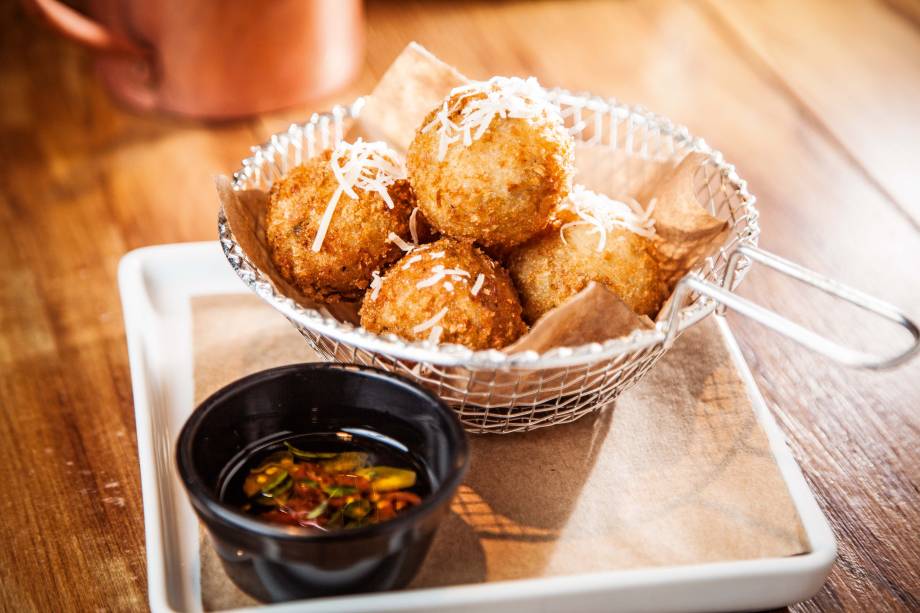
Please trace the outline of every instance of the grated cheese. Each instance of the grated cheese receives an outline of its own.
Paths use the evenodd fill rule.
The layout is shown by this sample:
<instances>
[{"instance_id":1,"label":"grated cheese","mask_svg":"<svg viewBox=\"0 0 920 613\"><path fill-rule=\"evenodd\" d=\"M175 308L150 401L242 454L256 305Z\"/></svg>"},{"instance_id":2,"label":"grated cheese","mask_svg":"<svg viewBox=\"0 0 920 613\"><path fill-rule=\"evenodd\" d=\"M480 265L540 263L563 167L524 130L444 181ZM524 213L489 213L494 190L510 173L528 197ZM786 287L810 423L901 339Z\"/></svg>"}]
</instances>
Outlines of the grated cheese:
<instances>
[{"instance_id":1,"label":"grated cheese","mask_svg":"<svg viewBox=\"0 0 920 613\"><path fill-rule=\"evenodd\" d=\"M405 252L408 252L418 246L407 242L396 234L389 231L387 240L394 243L398 247Z\"/></svg>"},{"instance_id":2,"label":"grated cheese","mask_svg":"<svg viewBox=\"0 0 920 613\"><path fill-rule=\"evenodd\" d=\"M434 252L430 254L430 259L439 259L444 257L446 252L442 251L437 251L439 252Z\"/></svg>"},{"instance_id":3,"label":"grated cheese","mask_svg":"<svg viewBox=\"0 0 920 613\"><path fill-rule=\"evenodd\" d=\"M383 280L378 271L372 271L372 279L370 285L371 290L372 288L371 297L372 300L376 300L382 285Z\"/></svg>"},{"instance_id":4,"label":"grated cheese","mask_svg":"<svg viewBox=\"0 0 920 613\"><path fill-rule=\"evenodd\" d=\"M432 329L430 334L427 340L434 344L438 344L443 331L443 327L435 325Z\"/></svg>"},{"instance_id":5,"label":"grated cheese","mask_svg":"<svg viewBox=\"0 0 920 613\"><path fill-rule=\"evenodd\" d=\"M417 282L416 287L417 289L421 289L427 287L435 285L446 277L444 273L440 271L434 271L434 274L430 277L421 281Z\"/></svg>"},{"instance_id":6,"label":"grated cheese","mask_svg":"<svg viewBox=\"0 0 920 613\"><path fill-rule=\"evenodd\" d=\"M441 264L434 266L431 270L432 276L416 283L416 288L420 289L435 285L449 275L453 281L460 281L464 277L470 277L470 273L461 269L447 269Z\"/></svg>"},{"instance_id":7,"label":"grated cheese","mask_svg":"<svg viewBox=\"0 0 920 613\"><path fill-rule=\"evenodd\" d=\"M620 227L647 238L655 235L654 222L651 216L655 203L653 198L647 210L643 210L640 204L634 200L624 202L615 200L587 189L580 185L575 185L562 208L574 212L580 219L563 224L560 229L560 235L564 243L568 244L564 233L567 228L581 226L591 226L591 232L598 234L597 252L602 252L606 246L607 234L616 227Z\"/></svg>"},{"instance_id":8,"label":"grated cheese","mask_svg":"<svg viewBox=\"0 0 920 613\"><path fill-rule=\"evenodd\" d=\"M470 273L465 270L457 268L450 269L446 269L439 265L434 268L433 270L440 268L441 271L446 275L450 275L454 277L471 277ZM458 278L454 280L459 280Z\"/></svg>"},{"instance_id":9,"label":"grated cheese","mask_svg":"<svg viewBox=\"0 0 920 613\"><path fill-rule=\"evenodd\" d=\"M420 130L424 134L435 128L439 136L438 161L443 161L448 147L455 142L461 142L467 147L484 135L496 117L556 121L562 128L562 119L557 107L549 101L546 93L535 78L522 79L515 77L494 77L487 81L475 82L452 89L433 119ZM460 115L458 124L450 119L458 110Z\"/></svg>"},{"instance_id":10,"label":"grated cheese","mask_svg":"<svg viewBox=\"0 0 920 613\"><path fill-rule=\"evenodd\" d=\"M414 263L422 259L422 255L413 255L401 266L402 270L406 270Z\"/></svg>"},{"instance_id":11,"label":"grated cheese","mask_svg":"<svg viewBox=\"0 0 920 613\"><path fill-rule=\"evenodd\" d=\"M395 207L387 189L396 181L406 178L406 173L396 153L383 142L366 142L359 138L353 143L339 142L333 150L329 161L330 167L338 183L338 187L328 201L311 248L315 253L320 251L339 200L343 194L354 200L359 199L356 190L377 193L390 209Z\"/></svg>"},{"instance_id":12,"label":"grated cheese","mask_svg":"<svg viewBox=\"0 0 920 613\"><path fill-rule=\"evenodd\" d=\"M483 273L479 273L473 286L471 289L471 293L473 296L477 296L483 285L485 280L485 277Z\"/></svg>"},{"instance_id":13,"label":"grated cheese","mask_svg":"<svg viewBox=\"0 0 920 613\"><path fill-rule=\"evenodd\" d=\"M445 281L442 286L443 286L445 290L452 292L454 289L454 284L449 281Z\"/></svg>"},{"instance_id":14,"label":"grated cheese","mask_svg":"<svg viewBox=\"0 0 920 613\"><path fill-rule=\"evenodd\" d=\"M448 307L444 307L429 319L413 327L411 331L415 334L419 334L434 326L445 316L448 311Z\"/></svg>"},{"instance_id":15,"label":"grated cheese","mask_svg":"<svg viewBox=\"0 0 920 613\"><path fill-rule=\"evenodd\" d=\"M409 226L412 242L418 245L419 241L418 237L417 222L417 214L419 209L416 205L412 211L409 218Z\"/></svg>"}]
</instances>

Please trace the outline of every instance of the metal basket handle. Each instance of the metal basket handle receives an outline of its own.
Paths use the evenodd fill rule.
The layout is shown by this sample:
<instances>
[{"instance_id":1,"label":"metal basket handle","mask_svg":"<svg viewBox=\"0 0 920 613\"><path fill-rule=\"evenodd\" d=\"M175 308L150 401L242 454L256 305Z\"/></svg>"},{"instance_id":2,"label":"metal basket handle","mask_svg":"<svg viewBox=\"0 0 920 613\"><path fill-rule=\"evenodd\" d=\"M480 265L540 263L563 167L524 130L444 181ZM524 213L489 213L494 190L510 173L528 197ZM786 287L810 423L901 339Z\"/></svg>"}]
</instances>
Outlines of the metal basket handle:
<instances>
[{"instance_id":1,"label":"metal basket handle","mask_svg":"<svg viewBox=\"0 0 920 613\"><path fill-rule=\"evenodd\" d=\"M748 246L740 246L731 253L728 259L726 275L721 286L709 282L694 274L687 275L678 283L667 319L665 345L669 347L675 340L679 329L678 318L683 300L689 292L696 292L711 298L720 304L720 312L728 307L762 324L812 350L847 366L871 369L881 369L893 367L906 361L920 349L920 331L915 323L895 306L847 286L766 251ZM882 357L843 346L795 323L766 308L734 294L731 290L739 263L742 258L759 262L773 269L898 324L908 330L914 339L911 346L902 352L890 357Z\"/></svg>"}]
</instances>

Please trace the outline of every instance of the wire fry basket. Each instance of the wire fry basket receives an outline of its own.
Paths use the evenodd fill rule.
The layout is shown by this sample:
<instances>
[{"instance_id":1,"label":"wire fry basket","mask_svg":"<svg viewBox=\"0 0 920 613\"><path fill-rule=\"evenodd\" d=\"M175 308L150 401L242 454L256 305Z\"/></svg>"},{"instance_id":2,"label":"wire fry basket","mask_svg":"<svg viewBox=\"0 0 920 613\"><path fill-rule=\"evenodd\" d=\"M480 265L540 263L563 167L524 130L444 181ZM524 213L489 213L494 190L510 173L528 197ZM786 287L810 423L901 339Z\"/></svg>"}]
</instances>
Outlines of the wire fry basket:
<instances>
[{"instance_id":1,"label":"wire fry basket","mask_svg":"<svg viewBox=\"0 0 920 613\"><path fill-rule=\"evenodd\" d=\"M466 430L478 433L512 433L570 422L606 406L642 378L684 330L726 305L831 358L854 367L883 368L903 362L916 352L920 335L916 325L894 307L756 248L760 231L754 197L724 156L681 126L641 108L622 105L615 101L553 89L549 93L577 142L601 147L613 157L607 194L626 197L662 163L675 163L693 150L710 156L697 172L697 200L715 216L728 221L731 230L724 246L678 284L670 311L650 330L637 330L623 338L537 353L532 351L510 354L495 350L474 351L461 346L405 341L393 335L379 336L333 318L329 313L303 307L280 293L241 249L221 209L218 222L220 240L226 257L241 279L258 295L286 316L319 355L330 361L373 366L403 375L434 391L455 410ZM732 293L755 260L904 326L914 338L910 348L891 358L881 358L840 346ZM363 98L348 107L339 106L273 136L266 144L254 148L232 179L234 190L266 189L291 168L341 141L349 121L360 114Z\"/></svg>"}]
</instances>

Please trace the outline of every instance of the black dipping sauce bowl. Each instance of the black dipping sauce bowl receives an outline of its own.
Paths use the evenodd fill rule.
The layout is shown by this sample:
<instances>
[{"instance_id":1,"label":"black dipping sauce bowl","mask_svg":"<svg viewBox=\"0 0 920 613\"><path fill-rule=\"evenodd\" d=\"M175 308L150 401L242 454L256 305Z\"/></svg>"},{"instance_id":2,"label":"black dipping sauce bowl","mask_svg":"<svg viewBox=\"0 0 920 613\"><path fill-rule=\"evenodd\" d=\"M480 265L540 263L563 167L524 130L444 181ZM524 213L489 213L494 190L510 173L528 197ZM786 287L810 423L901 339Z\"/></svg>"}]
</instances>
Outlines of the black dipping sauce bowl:
<instances>
[{"instance_id":1,"label":"black dipping sauce bowl","mask_svg":"<svg viewBox=\"0 0 920 613\"><path fill-rule=\"evenodd\" d=\"M198 516L204 525L230 579L245 592L264 602L400 588L408 584L424 560L436 530L468 468L468 450L465 435L456 417L438 397L402 378L373 368L332 364L296 364L266 370L235 381L212 395L197 407L181 431L177 446L177 468ZM221 500L220 493L230 467L247 454L268 444L300 434L338 432L345 429L377 433L400 443L427 468L431 491L419 505L405 510L391 520L359 528L316 534L300 527L275 524L260 520Z\"/></svg>"}]
</instances>

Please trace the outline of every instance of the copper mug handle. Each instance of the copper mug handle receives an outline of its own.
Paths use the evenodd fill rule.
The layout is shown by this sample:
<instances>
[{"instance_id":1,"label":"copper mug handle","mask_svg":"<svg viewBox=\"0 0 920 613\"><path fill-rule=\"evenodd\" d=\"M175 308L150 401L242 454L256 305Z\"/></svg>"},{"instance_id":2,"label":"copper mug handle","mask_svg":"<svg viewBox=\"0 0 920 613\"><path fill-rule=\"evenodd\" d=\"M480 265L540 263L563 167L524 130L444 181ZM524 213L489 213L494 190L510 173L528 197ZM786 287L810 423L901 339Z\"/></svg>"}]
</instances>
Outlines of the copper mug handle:
<instances>
[{"instance_id":1,"label":"copper mug handle","mask_svg":"<svg viewBox=\"0 0 920 613\"><path fill-rule=\"evenodd\" d=\"M94 50L102 52L133 56L142 59L149 59L151 51L123 36L104 27L104 26L56 0L24 0L24 3L43 19L49 26L67 38Z\"/></svg>"},{"instance_id":2,"label":"copper mug handle","mask_svg":"<svg viewBox=\"0 0 920 613\"><path fill-rule=\"evenodd\" d=\"M154 56L152 49L134 41L119 33L110 29L57 0L23 0L24 5L29 8L54 30L66 38L97 52L134 61L133 77L132 81L135 85L132 104L143 111L155 108L158 96L155 89L154 77L155 73L153 62Z\"/></svg>"},{"instance_id":3,"label":"copper mug handle","mask_svg":"<svg viewBox=\"0 0 920 613\"><path fill-rule=\"evenodd\" d=\"M20 0L32 13L65 37L98 52L96 64L98 76L113 97L128 107L144 111L154 110L197 119L226 120L296 105L333 91L350 80L362 66L362 0L179 0L158 0L141 4L138 0L112 0L104 6L110 9L124 5L136 9L125 15L112 14L112 20L90 11L91 18L55 0ZM273 43L277 37L287 33L293 39L287 49ZM239 37L228 36L229 30L244 28ZM131 22L120 28L117 17ZM264 5L270 5L272 10L258 11Z\"/></svg>"}]
</instances>

